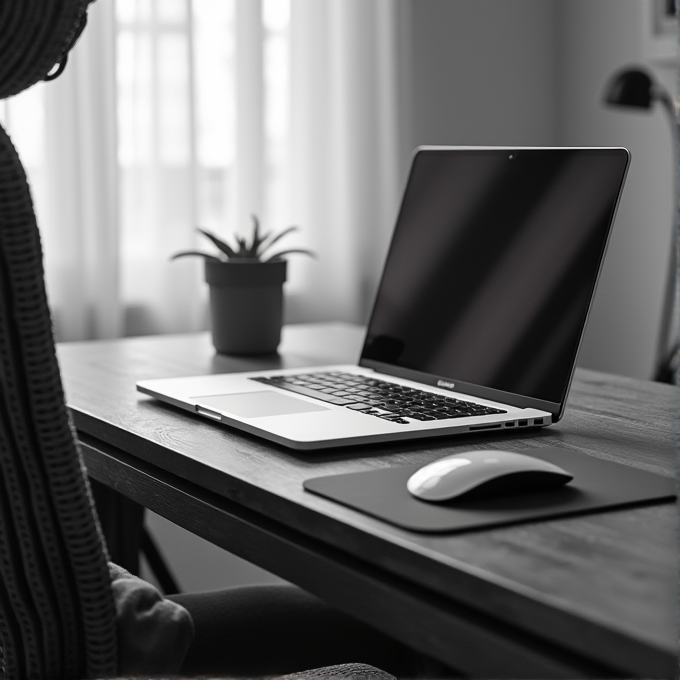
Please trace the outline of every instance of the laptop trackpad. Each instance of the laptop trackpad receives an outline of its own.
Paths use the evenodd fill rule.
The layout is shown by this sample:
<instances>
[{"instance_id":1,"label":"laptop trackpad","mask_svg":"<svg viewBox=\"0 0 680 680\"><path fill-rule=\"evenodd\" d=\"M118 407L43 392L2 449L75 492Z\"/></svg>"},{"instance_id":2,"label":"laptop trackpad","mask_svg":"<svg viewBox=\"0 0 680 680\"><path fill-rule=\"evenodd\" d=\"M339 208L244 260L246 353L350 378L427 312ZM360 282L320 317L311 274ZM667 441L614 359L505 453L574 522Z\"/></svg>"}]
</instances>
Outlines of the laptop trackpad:
<instances>
[{"instance_id":1,"label":"laptop trackpad","mask_svg":"<svg viewBox=\"0 0 680 680\"><path fill-rule=\"evenodd\" d=\"M213 395L193 398L200 404L219 411L241 417L248 418L280 415L328 410L326 407L302 400L295 397L291 397L272 391L256 391L243 393L235 393L223 395Z\"/></svg>"}]
</instances>

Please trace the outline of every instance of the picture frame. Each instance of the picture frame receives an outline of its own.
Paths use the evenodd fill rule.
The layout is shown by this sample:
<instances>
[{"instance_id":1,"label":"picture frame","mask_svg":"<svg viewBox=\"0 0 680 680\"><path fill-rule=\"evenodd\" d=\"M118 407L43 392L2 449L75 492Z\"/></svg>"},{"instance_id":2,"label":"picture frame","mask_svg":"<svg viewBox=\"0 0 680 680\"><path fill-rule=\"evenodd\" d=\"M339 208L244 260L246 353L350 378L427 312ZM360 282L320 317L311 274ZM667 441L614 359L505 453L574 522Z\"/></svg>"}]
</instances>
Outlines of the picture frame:
<instances>
[{"instance_id":1,"label":"picture frame","mask_svg":"<svg viewBox=\"0 0 680 680\"><path fill-rule=\"evenodd\" d=\"M676 35L678 28L678 10L676 0L654 0L654 18L653 20L654 32L657 36L672 35Z\"/></svg>"},{"instance_id":2,"label":"picture frame","mask_svg":"<svg viewBox=\"0 0 680 680\"><path fill-rule=\"evenodd\" d=\"M659 68L676 70L679 66L679 29L680 15L678 11L680 0L641 0L638 5L640 15L643 51L642 56L649 64Z\"/></svg>"}]
</instances>

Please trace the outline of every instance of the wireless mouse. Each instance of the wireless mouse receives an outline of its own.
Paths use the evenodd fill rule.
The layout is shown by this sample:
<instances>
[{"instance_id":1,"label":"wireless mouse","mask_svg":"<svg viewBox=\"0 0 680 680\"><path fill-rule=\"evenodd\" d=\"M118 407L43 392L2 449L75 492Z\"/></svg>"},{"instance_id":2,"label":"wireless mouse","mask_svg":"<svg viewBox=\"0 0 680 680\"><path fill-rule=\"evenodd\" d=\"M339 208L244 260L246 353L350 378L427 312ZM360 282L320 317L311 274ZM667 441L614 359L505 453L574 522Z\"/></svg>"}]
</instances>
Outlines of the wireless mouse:
<instances>
[{"instance_id":1,"label":"wireless mouse","mask_svg":"<svg viewBox=\"0 0 680 680\"><path fill-rule=\"evenodd\" d=\"M517 453L499 450L477 450L447 456L424 466L413 474L407 482L407 489L413 496L426 501L441 502L463 497L470 498L499 496L554 489L564 485L573 479L573 475L553 464L537 458Z\"/></svg>"}]
</instances>

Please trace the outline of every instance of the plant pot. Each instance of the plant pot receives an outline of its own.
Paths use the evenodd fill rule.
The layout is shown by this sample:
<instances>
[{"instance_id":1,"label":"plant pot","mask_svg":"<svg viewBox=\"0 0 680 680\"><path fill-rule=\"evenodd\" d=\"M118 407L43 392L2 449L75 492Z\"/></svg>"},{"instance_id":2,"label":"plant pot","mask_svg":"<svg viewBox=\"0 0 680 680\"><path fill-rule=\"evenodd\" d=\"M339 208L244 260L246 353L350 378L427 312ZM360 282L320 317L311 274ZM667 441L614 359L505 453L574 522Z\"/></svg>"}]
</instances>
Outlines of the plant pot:
<instances>
[{"instance_id":1,"label":"plant pot","mask_svg":"<svg viewBox=\"0 0 680 680\"><path fill-rule=\"evenodd\" d=\"M252 260L234 260L226 262L205 261L205 277L210 289L210 302L213 345L218 353L243 355L272 353L276 351L280 342L283 316L283 284L286 279L286 259L263 262Z\"/></svg>"}]
</instances>

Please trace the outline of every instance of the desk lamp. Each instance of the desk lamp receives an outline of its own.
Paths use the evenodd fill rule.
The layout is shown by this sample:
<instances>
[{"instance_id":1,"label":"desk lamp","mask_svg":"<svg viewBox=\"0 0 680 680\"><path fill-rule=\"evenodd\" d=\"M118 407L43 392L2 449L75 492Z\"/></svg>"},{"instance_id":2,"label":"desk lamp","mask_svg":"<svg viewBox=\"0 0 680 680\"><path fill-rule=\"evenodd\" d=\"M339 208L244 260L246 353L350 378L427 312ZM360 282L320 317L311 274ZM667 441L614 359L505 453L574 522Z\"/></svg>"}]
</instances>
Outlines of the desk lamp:
<instances>
[{"instance_id":1,"label":"desk lamp","mask_svg":"<svg viewBox=\"0 0 680 680\"><path fill-rule=\"evenodd\" d=\"M605 92L605 102L609 105L650 111L657 100L661 104L670 118L672 133L675 163L678 163L678 134L675 104L672 96L644 70L637 68L627 68L618 72L610 79ZM672 229L673 229L673 246L670 254L669 275L662 314L661 326L654 377L657 382L676 383L676 376L678 369L678 356L680 352L680 342L676 332L670 339L671 329L673 323L675 294L677 283L677 236L678 222L677 205L674 205ZM674 171L674 185L677 189L677 173Z\"/></svg>"}]
</instances>

